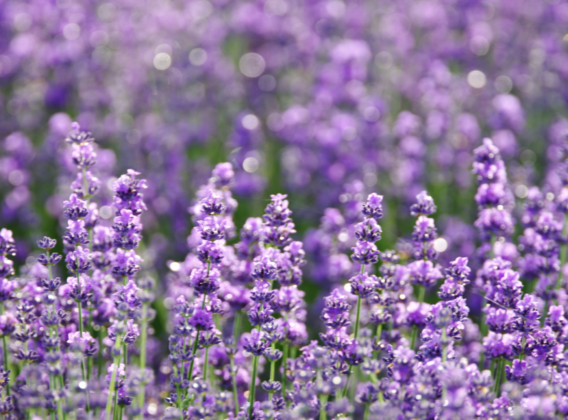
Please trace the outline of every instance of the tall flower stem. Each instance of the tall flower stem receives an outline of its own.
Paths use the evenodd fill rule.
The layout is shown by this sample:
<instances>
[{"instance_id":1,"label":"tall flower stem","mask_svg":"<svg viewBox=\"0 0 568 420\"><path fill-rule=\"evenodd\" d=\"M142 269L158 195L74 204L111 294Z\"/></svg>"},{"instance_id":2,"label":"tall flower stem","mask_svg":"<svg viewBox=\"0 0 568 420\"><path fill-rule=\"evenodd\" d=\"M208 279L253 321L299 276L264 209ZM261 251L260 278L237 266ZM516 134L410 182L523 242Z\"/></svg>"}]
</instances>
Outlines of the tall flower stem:
<instances>
[{"instance_id":1,"label":"tall flower stem","mask_svg":"<svg viewBox=\"0 0 568 420\"><path fill-rule=\"evenodd\" d=\"M84 328L83 324L82 309L82 303L80 299L77 299L79 324L80 337L83 338ZM85 368L84 358L81 362L81 368L82 378L87 384L87 380ZM90 405L89 401L88 390L87 389L86 396L86 412L88 413L90 410ZM77 272L77 282L79 290L79 294L81 293L81 289L80 276L79 272Z\"/></svg>"},{"instance_id":2,"label":"tall flower stem","mask_svg":"<svg viewBox=\"0 0 568 420\"><path fill-rule=\"evenodd\" d=\"M494 393L498 398L500 395L501 385L503 372L504 370L505 363L505 359L502 357L500 357L497 363L497 370L495 374L495 384Z\"/></svg>"},{"instance_id":3,"label":"tall flower stem","mask_svg":"<svg viewBox=\"0 0 568 420\"><path fill-rule=\"evenodd\" d=\"M235 314L233 328L233 332L234 342L236 346L238 343L238 339L240 335L241 323L242 318L241 311L237 310Z\"/></svg>"},{"instance_id":4,"label":"tall flower stem","mask_svg":"<svg viewBox=\"0 0 568 420\"><path fill-rule=\"evenodd\" d=\"M270 377L270 382L274 381L275 373L275 365L276 361L275 360L271 360ZM271 347L272 347L272 351L274 351L276 343L274 341Z\"/></svg>"},{"instance_id":5,"label":"tall flower stem","mask_svg":"<svg viewBox=\"0 0 568 420\"><path fill-rule=\"evenodd\" d=\"M141 331L141 338L140 357L139 364L140 370L143 375L146 365L146 352L147 330L147 309L148 311L147 303L143 303L142 308ZM140 391L138 398L138 402L140 410L140 419L144 418L145 389L145 384L144 379L141 384Z\"/></svg>"},{"instance_id":6,"label":"tall flower stem","mask_svg":"<svg viewBox=\"0 0 568 420\"><path fill-rule=\"evenodd\" d=\"M103 363L103 356L102 351L103 345L103 334L104 330L102 329L105 328L101 326L98 333L98 347L97 372L97 376L99 379L102 373Z\"/></svg>"},{"instance_id":7,"label":"tall flower stem","mask_svg":"<svg viewBox=\"0 0 568 420\"><path fill-rule=\"evenodd\" d=\"M180 412L180 420L184 420L183 419L182 400L181 395L179 384L176 384L175 387L176 388L177 402L178 408ZM177 377L178 372L176 367L174 367L174 373ZM143 415L142 413L142 417L143 419Z\"/></svg>"},{"instance_id":8,"label":"tall flower stem","mask_svg":"<svg viewBox=\"0 0 568 420\"><path fill-rule=\"evenodd\" d=\"M233 392L234 403L235 411L235 415L238 414L239 410L238 393L236 379L235 368L234 361L232 353L229 357L230 357L230 363L231 373Z\"/></svg>"},{"instance_id":9,"label":"tall flower stem","mask_svg":"<svg viewBox=\"0 0 568 420\"><path fill-rule=\"evenodd\" d=\"M378 343L379 341L380 343L381 339L383 325L382 323L377 326L376 335L376 339Z\"/></svg>"},{"instance_id":10,"label":"tall flower stem","mask_svg":"<svg viewBox=\"0 0 568 420\"><path fill-rule=\"evenodd\" d=\"M357 340L359 331L360 317L361 308L362 304L362 300L360 296L358 296L356 312L356 320L354 330L354 340ZM344 398L347 395L349 388L350 381L352 373L352 369L350 369L347 378L343 394ZM362 273L364 270L364 265L361 270Z\"/></svg>"},{"instance_id":11,"label":"tall flower stem","mask_svg":"<svg viewBox=\"0 0 568 420\"><path fill-rule=\"evenodd\" d=\"M198 327L196 330L196 334L192 348L192 355L194 356L190 363L190 366L187 377L188 381L190 381L193 373L193 371L195 359L198 343L200 331ZM203 310L205 306L206 297L204 297L201 308Z\"/></svg>"},{"instance_id":12,"label":"tall flower stem","mask_svg":"<svg viewBox=\"0 0 568 420\"><path fill-rule=\"evenodd\" d=\"M191 379L193 372L194 365L196 352L197 350L199 335L199 329L197 329L196 332L196 336L193 343L192 350L192 355L194 356L190 363L190 366L188 371L187 378L188 380L192 380Z\"/></svg>"},{"instance_id":13,"label":"tall flower stem","mask_svg":"<svg viewBox=\"0 0 568 420\"><path fill-rule=\"evenodd\" d=\"M282 369L282 395L285 400L286 398L287 380L287 376L286 372L287 368L287 363L289 348L289 346L287 342L285 342L283 348Z\"/></svg>"},{"instance_id":14,"label":"tall flower stem","mask_svg":"<svg viewBox=\"0 0 568 420\"><path fill-rule=\"evenodd\" d=\"M354 329L354 340L357 340L360 326L360 313L361 311L362 301L361 297L358 297L357 303L356 314L356 321Z\"/></svg>"},{"instance_id":15,"label":"tall flower stem","mask_svg":"<svg viewBox=\"0 0 568 420\"><path fill-rule=\"evenodd\" d=\"M328 398L328 394L322 394L319 396L320 404L320 411L319 420L327 420L327 416L326 407Z\"/></svg>"},{"instance_id":16,"label":"tall flower stem","mask_svg":"<svg viewBox=\"0 0 568 420\"><path fill-rule=\"evenodd\" d=\"M115 388L115 384L119 367L120 359L120 355L113 357L114 368L111 374L111 379L109 389L109 394L107 399L106 410L106 420L110 420L110 417L112 409L113 397L116 392ZM115 350L119 350L121 347L121 339L120 335L116 335Z\"/></svg>"},{"instance_id":17,"label":"tall flower stem","mask_svg":"<svg viewBox=\"0 0 568 420\"><path fill-rule=\"evenodd\" d=\"M255 402L256 380L258 364L258 356L253 356L253 367L249 392L249 399L248 418L252 418L253 408L254 402Z\"/></svg>"}]
</instances>

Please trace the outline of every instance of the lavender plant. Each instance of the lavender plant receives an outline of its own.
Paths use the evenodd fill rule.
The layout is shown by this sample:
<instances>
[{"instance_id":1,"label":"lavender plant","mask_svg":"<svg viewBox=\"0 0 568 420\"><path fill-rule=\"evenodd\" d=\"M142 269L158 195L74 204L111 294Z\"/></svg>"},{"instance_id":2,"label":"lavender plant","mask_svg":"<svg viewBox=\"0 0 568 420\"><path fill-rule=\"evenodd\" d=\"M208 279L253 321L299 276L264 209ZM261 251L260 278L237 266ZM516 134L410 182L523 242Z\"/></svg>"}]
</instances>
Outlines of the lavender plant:
<instances>
[{"instance_id":1,"label":"lavender plant","mask_svg":"<svg viewBox=\"0 0 568 420\"><path fill-rule=\"evenodd\" d=\"M482 418L534 419L568 414L568 397L565 392L564 335L568 326L565 314L564 265L559 256L566 240L562 221L564 193L545 201L536 187L531 190L520 218L525 232L518 238L520 253L513 249L514 204L500 151L489 138L475 152L474 172L480 185L475 199L479 206L480 251L457 258L443 267L435 262L441 252L434 220L436 205L426 190L419 193L408 211L417 218L409 242L401 242L397 250L378 250L383 228L377 223L384 215L385 197L371 192L365 201L351 201L343 211L328 209L322 221L321 234L347 234L340 241L352 244L351 265L359 270L342 284L335 281L319 309L308 307L301 283L306 255L301 241L296 241L290 201L282 194L272 195L262 218L248 218L237 241L233 218L238 206L231 192L236 177L231 163L218 163L190 210L196 227L187 238L190 252L183 263L171 262L166 293L170 319L167 351L152 350L158 359L147 365L148 344L159 341L152 326L156 305L153 279L138 275L144 260L136 253L142 241L145 181L132 169L113 183L115 216L112 225L101 219L94 196L100 185L93 172L96 156L93 136L75 125L67 140L75 150L71 157L78 170L70 198L62 204L68 227L62 237L68 275L66 283L56 276L62 256L54 251L58 240L45 237L37 242L44 252L13 281L16 243L10 230L0 230L2 366L2 410L7 418L144 418L183 419L206 418L280 419L293 418ZM486 302L481 312L468 304L481 298ZM309 323L308 313L319 312L320 323Z\"/></svg>"},{"instance_id":2,"label":"lavender plant","mask_svg":"<svg viewBox=\"0 0 568 420\"><path fill-rule=\"evenodd\" d=\"M0 416L9 419L321 419L543 419L568 417L566 350L568 326L567 259L568 230L567 9L564 1L525 2L520 0L458 1L227 0L148 1L6 0L0 4L0 349Z\"/></svg>"}]
</instances>

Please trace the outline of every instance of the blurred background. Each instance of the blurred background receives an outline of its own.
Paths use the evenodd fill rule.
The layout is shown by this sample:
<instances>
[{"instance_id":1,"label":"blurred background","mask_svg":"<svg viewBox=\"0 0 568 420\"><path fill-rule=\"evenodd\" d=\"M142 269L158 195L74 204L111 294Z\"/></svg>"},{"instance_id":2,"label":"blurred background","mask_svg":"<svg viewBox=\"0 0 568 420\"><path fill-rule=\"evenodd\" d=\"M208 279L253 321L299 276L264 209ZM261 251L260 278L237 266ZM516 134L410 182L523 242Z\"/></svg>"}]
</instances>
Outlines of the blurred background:
<instances>
[{"instance_id":1,"label":"blurred background","mask_svg":"<svg viewBox=\"0 0 568 420\"><path fill-rule=\"evenodd\" d=\"M73 120L94 134L99 148L95 173L104 183L99 195L102 219L112 219L110 185L130 167L147 179L144 250L145 267L160 276L180 269L192 224L188 210L197 188L206 182L215 163L231 161L237 173L234 189L239 205L234 221L239 229L248 216L261 216L271 193L288 193L299 237L304 239L311 264L304 272L308 296L313 296L318 283L339 281L349 260L318 260L332 244L330 237L320 234L338 220L326 208L339 208L346 223L356 219L352 204L374 191L384 195L387 203L380 249L405 248L404 241L395 244L395 237L410 237L413 221L407 209L417 193L426 188L438 203L439 248L445 261L459 254L470 255L475 251L475 182L471 174L472 150L490 135L506 160L512 192L522 200L531 185L546 185L544 193L559 187L554 168L560 154L558 145L568 128L566 105L568 94L568 5L565 1L487 0L250 0L116 0L111 2L60 0L4 0L0 2L0 226L14 230L20 264L31 263L36 240L43 235L60 237L62 230L61 210L75 171L64 139Z\"/></svg>"}]
</instances>

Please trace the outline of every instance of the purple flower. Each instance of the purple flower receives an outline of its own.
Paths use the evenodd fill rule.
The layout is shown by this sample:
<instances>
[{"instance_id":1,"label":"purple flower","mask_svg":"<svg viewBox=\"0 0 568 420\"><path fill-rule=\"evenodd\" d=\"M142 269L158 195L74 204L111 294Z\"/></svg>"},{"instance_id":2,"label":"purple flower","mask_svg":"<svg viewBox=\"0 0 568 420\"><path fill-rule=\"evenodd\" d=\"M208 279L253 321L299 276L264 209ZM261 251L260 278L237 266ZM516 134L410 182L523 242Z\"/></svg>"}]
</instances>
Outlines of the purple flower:
<instances>
[{"instance_id":1,"label":"purple flower","mask_svg":"<svg viewBox=\"0 0 568 420\"><path fill-rule=\"evenodd\" d=\"M256 280L260 280L269 281L274 279L276 275L277 265L269 256L266 255L261 257L257 257L255 263L254 261L253 269L251 273L252 278Z\"/></svg>"},{"instance_id":2,"label":"purple flower","mask_svg":"<svg viewBox=\"0 0 568 420\"><path fill-rule=\"evenodd\" d=\"M79 198L77 194L71 194L69 200L63 202L64 209L63 214L69 219L74 221L85 217L88 215L87 202Z\"/></svg>"},{"instance_id":3,"label":"purple flower","mask_svg":"<svg viewBox=\"0 0 568 420\"><path fill-rule=\"evenodd\" d=\"M420 285L424 287L430 287L436 284L437 281L442 278L442 274L439 267L435 265L431 261L419 260L415 261L408 265L409 275L410 281L411 283Z\"/></svg>"},{"instance_id":4,"label":"purple flower","mask_svg":"<svg viewBox=\"0 0 568 420\"><path fill-rule=\"evenodd\" d=\"M266 334L258 329L253 329L244 339L244 343L243 348L247 351L255 356L261 356L268 347L269 343L265 340Z\"/></svg>"},{"instance_id":5,"label":"purple flower","mask_svg":"<svg viewBox=\"0 0 568 420\"><path fill-rule=\"evenodd\" d=\"M508 235L512 233L514 222L509 212L504 209L502 205L495 208L487 208L480 211L478 219L474 223L483 233L492 233L497 236Z\"/></svg>"},{"instance_id":6,"label":"purple flower","mask_svg":"<svg viewBox=\"0 0 568 420\"><path fill-rule=\"evenodd\" d=\"M227 187L231 185L234 179L235 174L231 163L225 162L227 163L220 163L216 165L212 172L212 179L217 189L218 188Z\"/></svg>"},{"instance_id":7,"label":"purple flower","mask_svg":"<svg viewBox=\"0 0 568 420\"><path fill-rule=\"evenodd\" d=\"M504 204L505 194L505 188L503 184L499 183L493 183L491 184L481 184L475 196L475 200L480 206L485 207L495 207L500 204Z\"/></svg>"},{"instance_id":8,"label":"purple flower","mask_svg":"<svg viewBox=\"0 0 568 420\"><path fill-rule=\"evenodd\" d=\"M76 122L71 123L72 131L70 131L65 139L66 142L73 145L73 144L80 145L85 144L89 144L94 142L94 138L92 136L91 132L85 131L80 130L80 125Z\"/></svg>"},{"instance_id":9,"label":"purple flower","mask_svg":"<svg viewBox=\"0 0 568 420\"><path fill-rule=\"evenodd\" d=\"M207 331L211 330L214 326L213 320L210 312L205 310L197 309L194 313L192 317L188 319L189 324L195 328L201 331Z\"/></svg>"},{"instance_id":10,"label":"purple flower","mask_svg":"<svg viewBox=\"0 0 568 420\"><path fill-rule=\"evenodd\" d=\"M292 211L288 208L289 204L288 199L286 201L287 195L281 194L277 194L275 195L271 195L271 203L268 204L265 210L265 215L263 216L265 223L269 226L281 226L289 223L289 219L292 213Z\"/></svg>"},{"instance_id":11,"label":"purple flower","mask_svg":"<svg viewBox=\"0 0 568 420\"><path fill-rule=\"evenodd\" d=\"M80 169L87 169L96 164L97 155L93 148L92 144L72 144L72 160L75 165Z\"/></svg>"},{"instance_id":12,"label":"purple flower","mask_svg":"<svg viewBox=\"0 0 568 420\"><path fill-rule=\"evenodd\" d=\"M75 250L68 253L65 260L68 268L71 272L76 273L84 273L88 272L91 267L90 256L88 249L84 248L78 245Z\"/></svg>"},{"instance_id":13,"label":"purple flower","mask_svg":"<svg viewBox=\"0 0 568 420\"><path fill-rule=\"evenodd\" d=\"M379 241L381 238L382 229L378 224L375 219L370 218L363 221L355 226L355 237L360 241L373 243Z\"/></svg>"},{"instance_id":14,"label":"purple flower","mask_svg":"<svg viewBox=\"0 0 568 420\"><path fill-rule=\"evenodd\" d=\"M0 231L0 255L11 256L15 255L15 243L13 237L12 231L2 228Z\"/></svg>"},{"instance_id":15,"label":"purple flower","mask_svg":"<svg viewBox=\"0 0 568 420\"><path fill-rule=\"evenodd\" d=\"M351 248L353 252L352 259L364 265L375 264L378 260L379 252L377 248L373 243L361 241L358 241L355 247Z\"/></svg>"},{"instance_id":16,"label":"purple flower","mask_svg":"<svg viewBox=\"0 0 568 420\"><path fill-rule=\"evenodd\" d=\"M222 197L213 193L212 191L209 191L207 196L203 199L200 202L202 213L209 216L216 215L220 215L224 213L226 208Z\"/></svg>"},{"instance_id":17,"label":"purple flower","mask_svg":"<svg viewBox=\"0 0 568 420\"><path fill-rule=\"evenodd\" d=\"M521 385L525 385L529 383L533 379L531 374L531 370L529 367L527 362L522 360L513 360L512 366L505 366L506 380L519 383Z\"/></svg>"},{"instance_id":18,"label":"purple flower","mask_svg":"<svg viewBox=\"0 0 568 420\"><path fill-rule=\"evenodd\" d=\"M358 296L362 299L366 299L374 293L378 286L378 281L376 276L365 273L361 273L349 279L350 291L352 294Z\"/></svg>"},{"instance_id":19,"label":"purple flower","mask_svg":"<svg viewBox=\"0 0 568 420\"><path fill-rule=\"evenodd\" d=\"M514 311L499 308L495 308L489 307L486 311L486 322L490 330L497 333L510 333L515 330L516 318Z\"/></svg>"},{"instance_id":20,"label":"purple flower","mask_svg":"<svg viewBox=\"0 0 568 420\"><path fill-rule=\"evenodd\" d=\"M406 312L406 319L409 326L416 326L422 328L426 325L426 321L431 310L431 306L426 303L419 303L414 301L409 303Z\"/></svg>"},{"instance_id":21,"label":"purple flower","mask_svg":"<svg viewBox=\"0 0 568 420\"><path fill-rule=\"evenodd\" d=\"M413 235L413 239L418 242L430 242L435 240L437 236L435 224L433 219L421 215L418 218L415 225Z\"/></svg>"},{"instance_id":22,"label":"purple flower","mask_svg":"<svg viewBox=\"0 0 568 420\"><path fill-rule=\"evenodd\" d=\"M131 277L137 273L140 269L140 265L143 261L141 257L137 255L134 250L125 250L118 248L114 259L113 264L112 270L113 274L119 277Z\"/></svg>"},{"instance_id":23,"label":"purple flower","mask_svg":"<svg viewBox=\"0 0 568 420\"><path fill-rule=\"evenodd\" d=\"M147 188L146 180L136 179L136 176L140 174L132 169L128 169L127 174L121 176L115 183L113 187L113 190L115 194L114 201L114 205L118 213L126 209L131 211L134 216L141 214L143 210L148 210L143 200L143 196L142 191Z\"/></svg>"},{"instance_id":24,"label":"purple flower","mask_svg":"<svg viewBox=\"0 0 568 420\"><path fill-rule=\"evenodd\" d=\"M503 357L510 360L513 356L513 349L512 345L513 341L513 336L510 334L498 334L493 332L489 332L487 336L483 338L483 345L485 354L488 359Z\"/></svg>"},{"instance_id":25,"label":"purple flower","mask_svg":"<svg viewBox=\"0 0 568 420\"><path fill-rule=\"evenodd\" d=\"M366 216L373 219L377 220L383 217L383 212L383 205L382 207L383 196L379 195L375 193L373 193L368 196L367 201L363 206L362 213Z\"/></svg>"},{"instance_id":26,"label":"purple flower","mask_svg":"<svg viewBox=\"0 0 568 420\"><path fill-rule=\"evenodd\" d=\"M410 211L412 216L429 215L434 214L437 208L432 197L428 195L426 191L421 191L416 197L417 203L410 205Z\"/></svg>"},{"instance_id":27,"label":"purple flower","mask_svg":"<svg viewBox=\"0 0 568 420\"><path fill-rule=\"evenodd\" d=\"M545 238L554 238L561 230L561 224L554 219L552 213L543 210L540 214L536 222L536 230L539 234Z\"/></svg>"},{"instance_id":28,"label":"purple flower","mask_svg":"<svg viewBox=\"0 0 568 420\"><path fill-rule=\"evenodd\" d=\"M209 241L214 241L226 238L225 237L226 229L227 228L225 220L210 216L198 222L198 228L200 232L202 239Z\"/></svg>"},{"instance_id":29,"label":"purple flower","mask_svg":"<svg viewBox=\"0 0 568 420\"><path fill-rule=\"evenodd\" d=\"M13 292L16 288L18 284L14 281L9 281L3 275L0 279L0 302L4 302L13 298ZM2 264L2 260L4 257L0 255L0 267ZM6 270L2 269L4 268L0 268L0 273ZM9 261L8 259L4 262Z\"/></svg>"},{"instance_id":30,"label":"purple flower","mask_svg":"<svg viewBox=\"0 0 568 420\"><path fill-rule=\"evenodd\" d=\"M14 315L10 312L0 315L0 336L7 336L11 334L15 331L18 321Z\"/></svg>"},{"instance_id":31,"label":"purple flower","mask_svg":"<svg viewBox=\"0 0 568 420\"><path fill-rule=\"evenodd\" d=\"M189 279L189 285L194 288L197 293L201 295L210 295L214 293L219 289L220 285L220 274L218 270L214 268L209 269L206 267L192 269Z\"/></svg>"},{"instance_id":32,"label":"purple flower","mask_svg":"<svg viewBox=\"0 0 568 420\"><path fill-rule=\"evenodd\" d=\"M10 276L14 274L13 261L10 260L3 255L0 255L0 278L2 278Z\"/></svg>"},{"instance_id":33,"label":"purple flower","mask_svg":"<svg viewBox=\"0 0 568 420\"><path fill-rule=\"evenodd\" d=\"M213 242L205 241L197 247L197 254L201 262L205 264L208 262L215 265L220 264L224 256L223 244L219 242Z\"/></svg>"},{"instance_id":34,"label":"purple flower","mask_svg":"<svg viewBox=\"0 0 568 420\"><path fill-rule=\"evenodd\" d=\"M128 209L121 209L117 214L117 215L114 219L114 223L112 227L115 233L113 239L114 246L130 250L137 248L142 237L141 235L142 227L139 216L134 215L132 211Z\"/></svg>"}]
</instances>

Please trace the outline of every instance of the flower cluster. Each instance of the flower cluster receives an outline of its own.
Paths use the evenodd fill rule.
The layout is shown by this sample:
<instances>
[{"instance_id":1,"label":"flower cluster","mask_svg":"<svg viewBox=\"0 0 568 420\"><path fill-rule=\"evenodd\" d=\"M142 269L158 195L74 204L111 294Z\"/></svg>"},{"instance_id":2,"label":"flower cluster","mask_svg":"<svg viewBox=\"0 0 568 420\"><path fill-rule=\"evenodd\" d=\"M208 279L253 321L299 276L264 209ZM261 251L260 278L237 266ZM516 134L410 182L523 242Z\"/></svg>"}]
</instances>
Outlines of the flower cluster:
<instances>
[{"instance_id":1,"label":"flower cluster","mask_svg":"<svg viewBox=\"0 0 568 420\"><path fill-rule=\"evenodd\" d=\"M568 8L561 2L406 0L372 2L260 0L162 2L47 0L2 2L0 70L0 223L0 301L0 415L8 420L157 419L171 420L406 419L543 419L568 417L568 289L568 123L565 117ZM115 168L136 168L148 176L148 182L132 169L117 178ZM38 122L50 120L48 132L39 132Z\"/></svg>"}]
</instances>

